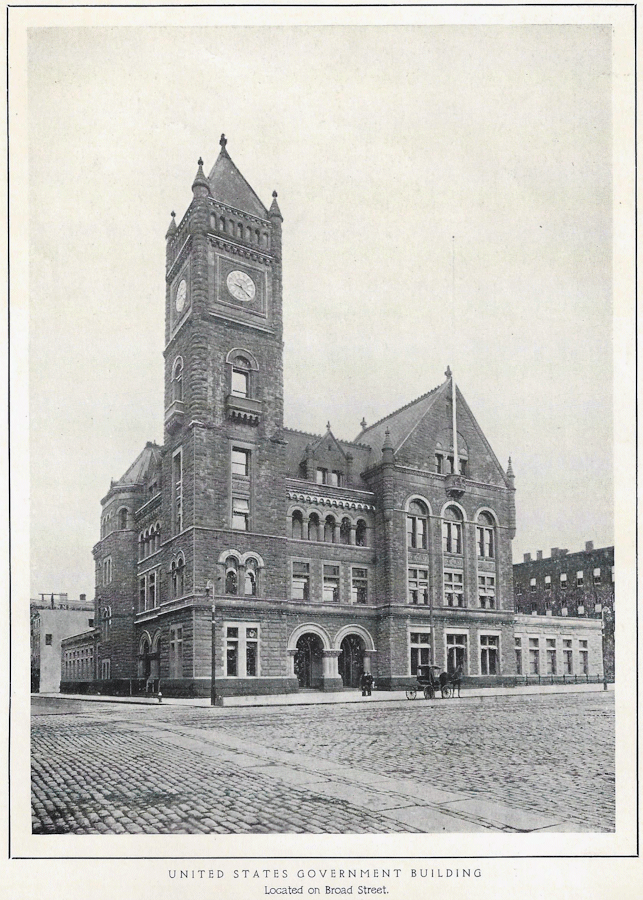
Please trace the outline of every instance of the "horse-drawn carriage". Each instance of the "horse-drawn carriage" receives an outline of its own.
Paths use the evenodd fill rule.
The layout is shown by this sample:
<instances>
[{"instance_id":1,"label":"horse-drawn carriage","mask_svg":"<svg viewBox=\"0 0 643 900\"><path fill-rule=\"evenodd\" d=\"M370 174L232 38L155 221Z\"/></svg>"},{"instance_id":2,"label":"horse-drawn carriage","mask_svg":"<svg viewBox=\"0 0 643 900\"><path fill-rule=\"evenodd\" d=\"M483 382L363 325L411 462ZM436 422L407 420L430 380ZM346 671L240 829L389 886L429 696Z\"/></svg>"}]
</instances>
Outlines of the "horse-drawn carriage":
<instances>
[{"instance_id":1,"label":"horse-drawn carriage","mask_svg":"<svg viewBox=\"0 0 643 900\"><path fill-rule=\"evenodd\" d=\"M417 668L417 686L406 690L407 699L412 700L416 699L418 692L422 693L425 699L434 699L439 690L442 698L452 697L455 689L460 696L461 670L450 674L445 671L440 671L440 666L430 665L422 665Z\"/></svg>"}]
</instances>

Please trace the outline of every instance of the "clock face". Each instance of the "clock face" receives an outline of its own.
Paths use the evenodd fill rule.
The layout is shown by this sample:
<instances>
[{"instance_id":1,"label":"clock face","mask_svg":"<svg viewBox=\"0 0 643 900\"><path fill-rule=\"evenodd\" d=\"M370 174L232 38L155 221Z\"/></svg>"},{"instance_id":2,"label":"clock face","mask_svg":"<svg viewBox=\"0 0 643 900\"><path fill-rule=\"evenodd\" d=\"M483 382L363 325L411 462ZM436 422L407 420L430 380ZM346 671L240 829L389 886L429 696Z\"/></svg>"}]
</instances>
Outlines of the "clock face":
<instances>
[{"instance_id":1,"label":"clock face","mask_svg":"<svg viewBox=\"0 0 643 900\"><path fill-rule=\"evenodd\" d=\"M187 284L185 279L182 279L179 284L176 293L175 300L175 304L177 312L181 313L185 306L187 295Z\"/></svg>"},{"instance_id":2,"label":"clock face","mask_svg":"<svg viewBox=\"0 0 643 900\"><path fill-rule=\"evenodd\" d=\"M236 270L229 273L226 280L227 287L230 293L235 299L246 302L250 302L254 299L256 291L255 285L252 279L246 273Z\"/></svg>"}]
</instances>

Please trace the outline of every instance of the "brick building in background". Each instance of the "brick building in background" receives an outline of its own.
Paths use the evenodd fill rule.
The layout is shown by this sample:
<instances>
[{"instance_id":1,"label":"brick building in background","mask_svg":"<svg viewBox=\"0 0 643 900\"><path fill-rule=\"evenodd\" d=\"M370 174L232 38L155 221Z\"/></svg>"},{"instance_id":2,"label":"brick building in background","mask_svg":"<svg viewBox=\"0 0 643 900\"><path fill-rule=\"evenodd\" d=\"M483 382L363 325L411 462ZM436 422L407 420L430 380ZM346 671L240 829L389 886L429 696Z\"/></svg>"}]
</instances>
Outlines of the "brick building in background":
<instances>
[{"instance_id":1,"label":"brick building in background","mask_svg":"<svg viewBox=\"0 0 643 900\"><path fill-rule=\"evenodd\" d=\"M124 476L112 484L102 503L101 537L94 549L96 571L97 671L103 691L162 687L163 694L209 694L214 664L217 695L355 687L363 670L372 670L379 688L399 688L414 681L417 665L431 661L450 670L461 662L471 683L513 683L516 675L515 624L511 546L515 531L514 475L500 465L449 371L437 387L373 425L364 423L353 441L337 439L329 422L321 434L305 433L283 426L282 217L275 194L267 209L231 161L223 136L219 156L207 178L199 160L190 207L177 225L173 214L166 238L165 369L164 445L148 444ZM591 674L602 674L601 653L592 654ZM595 632L597 623L585 622L585 631Z\"/></svg>"},{"instance_id":2,"label":"brick building in background","mask_svg":"<svg viewBox=\"0 0 643 900\"><path fill-rule=\"evenodd\" d=\"M85 594L81 594L79 600L70 600L66 593L53 593L51 594L39 594L39 598L30 600L31 688L32 692L58 692L64 679L61 670L61 646L64 639L84 629L94 629L94 606L92 602L88 602ZM86 672L89 678L94 678L93 667Z\"/></svg>"},{"instance_id":3,"label":"brick building in background","mask_svg":"<svg viewBox=\"0 0 643 900\"><path fill-rule=\"evenodd\" d=\"M615 613L614 606L615 579L614 572L614 547L594 548L593 542L589 541L585 543L585 550L571 553L566 549L552 548L549 557L543 557L542 551L538 551L534 560L529 553L524 555L524 561L513 566L515 606L516 612L522 615L600 620L602 624L604 671L608 680L613 681L615 673L614 646Z\"/></svg>"}]
</instances>

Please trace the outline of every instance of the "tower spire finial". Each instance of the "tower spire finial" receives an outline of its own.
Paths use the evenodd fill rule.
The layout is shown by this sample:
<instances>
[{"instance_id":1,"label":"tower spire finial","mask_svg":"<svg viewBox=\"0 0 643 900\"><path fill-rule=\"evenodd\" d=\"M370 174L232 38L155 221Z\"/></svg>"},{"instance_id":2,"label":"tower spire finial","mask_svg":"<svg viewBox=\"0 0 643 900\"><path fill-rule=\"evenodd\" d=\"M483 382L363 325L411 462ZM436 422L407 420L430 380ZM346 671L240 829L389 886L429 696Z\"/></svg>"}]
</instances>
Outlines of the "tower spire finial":
<instances>
[{"instance_id":1,"label":"tower spire finial","mask_svg":"<svg viewBox=\"0 0 643 900\"><path fill-rule=\"evenodd\" d=\"M227 145L227 141L226 137L224 133L222 133L219 141L220 145L224 150L226 146Z\"/></svg>"},{"instance_id":2,"label":"tower spire finial","mask_svg":"<svg viewBox=\"0 0 643 900\"><path fill-rule=\"evenodd\" d=\"M452 372L449 365L447 365L447 368L444 374L447 378L447 379L452 377Z\"/></svg>"}]
</instances>

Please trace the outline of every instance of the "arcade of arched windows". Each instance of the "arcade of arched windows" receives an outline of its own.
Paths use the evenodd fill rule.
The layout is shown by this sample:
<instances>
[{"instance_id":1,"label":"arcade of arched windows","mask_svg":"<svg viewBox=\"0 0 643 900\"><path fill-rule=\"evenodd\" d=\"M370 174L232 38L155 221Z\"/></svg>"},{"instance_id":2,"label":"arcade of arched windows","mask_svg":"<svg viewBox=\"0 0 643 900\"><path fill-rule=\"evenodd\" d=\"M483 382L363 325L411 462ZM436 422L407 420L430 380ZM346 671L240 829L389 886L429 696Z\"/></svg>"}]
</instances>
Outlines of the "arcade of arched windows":
<instances>
[{"instance_id":1,"label":"arcade of arched windows","mask_svg":"<svg viewBox=\"0 0 643 900\"><path fill-rule=\"evenodd\" d=\"M301 540L359 546L364 547L368 545L368 526L366 521L363 517L356 518L331 514L325 516L314 511L308 512L296 507L289 513L290 531L290 537L297 540Z\"/></svg>"},{"instance_id":2,"label":"arcade of arched windows","mask_svg":"<svg viewBox=\"0 0 643 900\"><path fill-rule=\"evenodd\" d=\"M150 526L139 534L139 560L145 559L160 549L161 543L161 529L160 522L156 522L155 524Z\"/></svg>"},{"instance_id":3,"label":"arcade of arched windows","mask_svg":"<svg viewBox=\"0 0 643 900\"><path fill-rule=\"evenodd\" d=\"M258 222L242 222L238 219L223 215L215 215L213 212L210 216L210 224L212 229L265 249L269 249L269 238L268 231L264 228L260 227Z\"/></svg>"}]
</instances>

